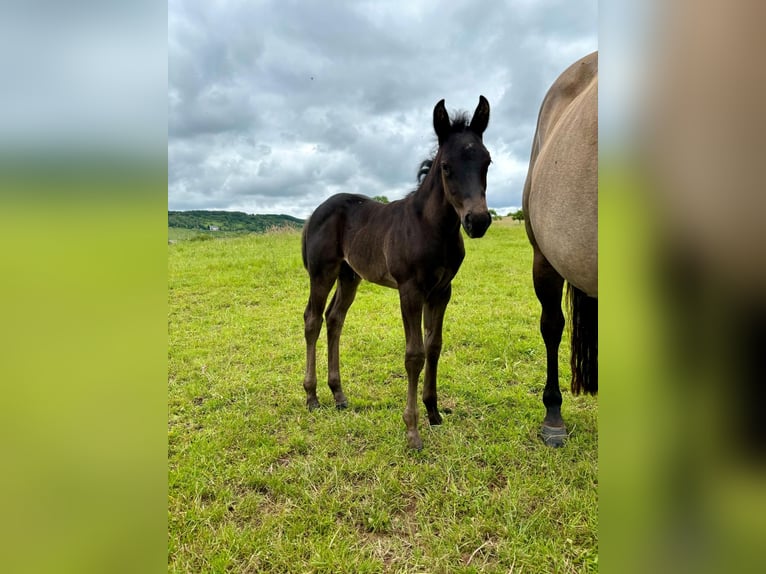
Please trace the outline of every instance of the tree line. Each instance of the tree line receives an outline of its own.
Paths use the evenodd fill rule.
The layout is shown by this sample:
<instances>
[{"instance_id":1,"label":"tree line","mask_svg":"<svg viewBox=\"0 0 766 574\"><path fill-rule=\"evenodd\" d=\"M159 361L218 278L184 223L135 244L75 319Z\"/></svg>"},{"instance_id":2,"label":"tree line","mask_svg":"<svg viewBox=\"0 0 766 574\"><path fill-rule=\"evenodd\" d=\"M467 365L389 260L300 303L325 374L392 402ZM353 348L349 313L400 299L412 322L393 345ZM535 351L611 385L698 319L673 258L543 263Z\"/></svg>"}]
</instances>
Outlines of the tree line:
<instances>
[{"instance_id":1,"label":"tree line","mask_svg":"<svg viewBox=\"0 0 766 574\"><path fill-rule=\"evenodd\" d=\"M278 215L268 214L262 215L239 212L196 210L189 211L168 211L168 227L202 230L234 231L247 232L263 232L274 227L288 227L299 228L303 226L304 220L287 215Z\"/></svg>"}]
</instances>

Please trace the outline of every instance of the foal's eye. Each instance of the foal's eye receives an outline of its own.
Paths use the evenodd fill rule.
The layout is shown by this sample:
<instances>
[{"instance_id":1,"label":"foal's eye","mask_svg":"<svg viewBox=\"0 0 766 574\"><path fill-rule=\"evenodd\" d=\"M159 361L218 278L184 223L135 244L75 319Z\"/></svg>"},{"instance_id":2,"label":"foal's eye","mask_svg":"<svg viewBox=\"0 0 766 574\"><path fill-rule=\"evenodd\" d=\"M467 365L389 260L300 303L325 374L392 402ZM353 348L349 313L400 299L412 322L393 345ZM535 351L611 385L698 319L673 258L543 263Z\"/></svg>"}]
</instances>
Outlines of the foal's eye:
<instances>
[{"instance_id":1,"label":"foal's eye","mask_svg":"<svg viewBox=\"0 0 766 574\"><path fill-rule=\"evenodd\" d=\"M449 165L443 162L441 166L443 174L448 178L451 174L451 169Z\"/></svg>"}]
</instances>

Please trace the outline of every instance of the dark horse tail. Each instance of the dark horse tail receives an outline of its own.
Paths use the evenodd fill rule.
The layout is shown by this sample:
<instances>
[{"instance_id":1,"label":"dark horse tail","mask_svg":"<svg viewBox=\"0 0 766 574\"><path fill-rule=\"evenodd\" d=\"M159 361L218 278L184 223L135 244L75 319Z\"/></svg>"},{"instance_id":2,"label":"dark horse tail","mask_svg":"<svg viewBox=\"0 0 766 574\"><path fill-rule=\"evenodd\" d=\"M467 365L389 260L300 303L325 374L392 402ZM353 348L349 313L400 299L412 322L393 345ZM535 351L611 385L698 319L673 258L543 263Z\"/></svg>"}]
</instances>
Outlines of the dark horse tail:
<instances>
[{"instance_id":1,"label":"dark horse tail","mask_svg":"<svg viewBox=\"0 0 766 574\"><path fill-rule=\"evenodd\" d=\"M598 324L598 300L588 296L582 291L568 283L567 288L567 297L569 309L571 334L571 365L572 377L571 390L574 396L582 392L594 395L598 390L597 330Z\"/></svg>"},{"instance_id":2,"label":"dark horse tail","mask_svg":"<svg viewBox=\"0 0 766 574\"><path fill-rule=\"evenodd\" d=\"M307 251L307 231L309 223L309 218L307 218L304 223L301 240L302 261L303 261L304 268L308 270Z\"/></svg>"}]
</instances>

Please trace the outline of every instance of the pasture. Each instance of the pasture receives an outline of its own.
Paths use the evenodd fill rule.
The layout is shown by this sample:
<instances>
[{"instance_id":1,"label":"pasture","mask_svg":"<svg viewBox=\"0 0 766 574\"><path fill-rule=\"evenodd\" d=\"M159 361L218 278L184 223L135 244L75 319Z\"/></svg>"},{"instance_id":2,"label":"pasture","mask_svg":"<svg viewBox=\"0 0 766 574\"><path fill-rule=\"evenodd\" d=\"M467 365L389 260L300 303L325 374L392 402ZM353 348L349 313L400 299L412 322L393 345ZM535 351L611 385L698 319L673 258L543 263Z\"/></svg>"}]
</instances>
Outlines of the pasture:
<instances>
[{"instance_id":1,"label":"pasture","mask_svg":"<svg viewBox=\"0 0 766 574\"><path fill-rule=\"evenodd\" d=\"M402 420L407 386L404 364L404 336L397 291L362 282L341 337L341 373L350 408L337 412L327 383L326 332L324 327L318 345L318 396L323 408L309 414L305 404L303 314L308 294L308 277L301 263L299 231L227 237L205 241L179 241L168 246L169 293L168 448L168 570L174 572L424 572L594 572L598 570L597 465L597 399L570 396L566 332L560 356L564 417L571 435L564 449L546 448L537 435L545 412L540 398L545 381L545 349L539 333L539 307L531 283L531 251L523 227L505 220L493 224L483 239L466 240L466 259L453 284L453 298L446 312L443 349L439 369L439 404L445 423L431 428L421 402L420 429L425 448L418 452L407 448Z\"/></svg>"}]
</instances>

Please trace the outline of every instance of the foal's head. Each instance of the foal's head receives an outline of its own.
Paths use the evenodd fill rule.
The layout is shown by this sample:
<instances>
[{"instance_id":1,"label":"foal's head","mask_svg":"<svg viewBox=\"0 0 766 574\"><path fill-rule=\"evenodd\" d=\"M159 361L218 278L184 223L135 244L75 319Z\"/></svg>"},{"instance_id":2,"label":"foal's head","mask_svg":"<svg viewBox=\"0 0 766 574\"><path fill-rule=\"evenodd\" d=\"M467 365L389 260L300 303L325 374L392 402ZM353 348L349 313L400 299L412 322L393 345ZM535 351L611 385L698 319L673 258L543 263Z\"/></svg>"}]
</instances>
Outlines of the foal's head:
<instances>
[{"instance_id":1,"label":"foal's head","mask_svg":"<svg viewBox=\"0 0 766 574\"><path fill-rule=\"evenodd\" d=\"M491 158L482 141L482 135L488 125L490 109L488 101L481 95L479 103L469 124L466 118L457 118L455 122L451 122L442 98L435 107L433 117L434 128L439 140L439 149L436 156L434 169L438 170L436 174L441 179L446 197L457 213L462 225L469 237L475 238L483 236L491 223L491 219L486 202L486 193L487 173Z\"/></svg>"}]
</instances>

